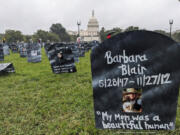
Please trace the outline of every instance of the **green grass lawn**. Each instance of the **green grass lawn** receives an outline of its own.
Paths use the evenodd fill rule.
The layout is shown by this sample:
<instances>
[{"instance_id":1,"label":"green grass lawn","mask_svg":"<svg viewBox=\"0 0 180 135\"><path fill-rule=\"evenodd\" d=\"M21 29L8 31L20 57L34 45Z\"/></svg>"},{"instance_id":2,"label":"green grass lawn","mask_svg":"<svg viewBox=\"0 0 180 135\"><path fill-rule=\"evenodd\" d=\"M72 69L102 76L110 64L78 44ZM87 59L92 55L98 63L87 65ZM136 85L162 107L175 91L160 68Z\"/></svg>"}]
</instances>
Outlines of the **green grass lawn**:
<instances>
[{"instance_id":1,"label":"green grass lawn","mask_svg":"<svg viewBox=\"0 0 180 135\"><path fill-rule=\"evenodd\" d=\"M66 135L72 135L76 134L85 135L93 135L97 134L102 135L117 135L122 133L120 132L130 132L126 130L100 130L95 128L94 114L93 103L93 93L91 81L90 56L90 53L86 53L86 57L80 58L80 62L77 64L77 73L53 74L51 70L48 58L45 55L44 48L43 50L42 63L28 63L26 58L20 58L19 54L13 54L5 57L5 62L12 62L16 70L16 73L11 74L4 76L0 76L0 135L8 134L9 135L19 134L28 135L37 135L42 134L53 135L57 134ZM180 100L179 100L176 124L176 131L155 131L155 134L180 135ZM136 134L141 134L137 132Z\"/></svg>"}]
</instances>

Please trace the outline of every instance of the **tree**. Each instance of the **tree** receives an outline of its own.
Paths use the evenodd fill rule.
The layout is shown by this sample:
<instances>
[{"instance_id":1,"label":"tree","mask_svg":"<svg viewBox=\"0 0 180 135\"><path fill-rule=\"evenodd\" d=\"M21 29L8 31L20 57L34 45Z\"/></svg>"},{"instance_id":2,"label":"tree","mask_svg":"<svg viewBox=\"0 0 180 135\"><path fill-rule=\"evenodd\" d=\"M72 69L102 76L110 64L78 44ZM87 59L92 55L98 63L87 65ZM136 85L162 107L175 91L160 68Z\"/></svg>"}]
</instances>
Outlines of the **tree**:
<instances>
[{"instance_id":1,"label":"tree","mask_svg":"<svg viewBox=\"0 0 180 135\"><path fill-rule=\"evenodd\" d=\"M117 34L122 32L123 30L121 28L117 27L114 28L109 30L105 30L105 29L103 26L100 31L100 35L101 41L102 41L106 40L107 36L107 35L111 33L111 36L113 36Z\"/></svg>"},{"instance_id":2,"label":"tree","mask_svg":"<svg viewBox=\"0 0 180 135\"><path fill-rule=\"evenodd\" d=\"M54 33L48 32L48 40L52 42L59 42L60 40L59 36L58 35Z\"/></svg>"},{"instance_id":3,"label":"tree","mask_svg":"<svg viewBox=\"0 0 180 135\"><path fill-rule=\"evenodd\" d=\"M117 27L115 28L114 28L107 33L112 33L111 36L114 36L122 32L123 32L123 30Z\"/></svg>"},{"instance_id":4,"label":"tree","mask_svg":"<svg viewBox=\"0 0 180 135\"><path fill-rule=\"evenodd\" d=\"M125 31L125 32L130 31L139 30L139 27L131 26L130 26L126 28Z\"/></svg>"},{"instance_id":5,"label":"tree","mask_svg":"<svg viewBox=\"0 0 180 135\"><path fill-rule=\"evenodd\" d=\"M76 42L77 38L77 35L70 35L70 41L75 42Z\"/></svg>"},{"instance_id":6,"label":"tree","mask_svg":"<svg viewBox=\"0 0 180 135\"><path fill-rule=\"evenodd\" d=\"M121 33L123 30L120 28L118 27L116 27L111 30L114 31L115 34Z\"/></svg>"},{"instance_id":7,"label":"tree","mask_svg":"<svg viewBox=\"0 0 180 135\"><path fill-rule=\"evenodd\" d=\"M48 32L46 31L41 30L37 30L37 31L35 34L34 32L33 39L34 40L36 41L34 42L38 42L39 38L40 40L41 38L42 42L46 42L48 39L47 38L48 36Z\"/></svg>"},{"instance_id":8,"label":"tree","mask_svg":"<svg viewBox=\"0 0 180 135\"><path fill-rule=\"evenodd\" d=\"M180 42L180 32L175 32L177 33L174 33L172 37L174 37L172 38L178 42Z\"/></svg>"},{"instance_id":9,"label":"tree","mask_svg":"<svg viewBox=\"0 0 180 135\"><path fill-rule=\"evenodd\" d=\"M101 41L102 41L106 40L106 36L107 32L106 34L105 29L103 26L100 31L100 37Z\"/></svg>"},{"instance_id":10,"label":"tree","mask_svg":"<svg viewBox=\"0 0 180 135\"><path fill-rule=\"evenodd\" d=\"M71 39L69 34L67 33L65 28L59 23L55 23L57 24L52 24L52 26L50 28L50 32L54 33L58 35L61 41L65 41L66 42L70 41L70 39Z\"/></svg>"},{"instance_id":11,"label":"tree","mask_svg":"<svg viewBox=\"0 0 180 135\"><path fill-rule=\"evenodd\" d=\"M153 31L164 35L169 36L169 33L165 32L167 31L159 30L155 30Z\"/></svg>"},{"instance_id":12,"label":"tree","mask_svg":"<svg viewBox=\"0 0 180 135\"><path fill-rule=\"evenodd\" d=\"M33 36L31 35L24 35L24 42L28 43L28 41L29 43L31 38L32 40Z\"/></svg>"},{"instance_id":13,"label":"tree","mask_svg":"<svg viewBox=\"0 0 180 135\"><path fill-rule=\"evenodd\" d=\"M33 36L33 40L37 42L39 41L37 40L41 39L42 42L47 42L48 40L52 42L59 42L60 40L58 36L59 35L57 35L54 33L53 33L46 31L42 30L38 30Z\"/></svg>"},{"instance_id":14,"label":"tree","mask_svg":"<svg viewBox=\"0 0 180 135\"><path fill-rule=\"evenodd\" d=\"M2 34L0 34L0 43L3 39L4 35Z\"/></svg>"},{"instance_id":15,"label":"tree","mask_svg":"<svg viewBox=\"0 0 180 135\"><path fill-rule=\"evenodd\" d=\"M5 32L5 36L6 42L10 43L19 41L23 41L23 36L21 32L20 31L10 30L6 30Z\"/></svg>"}]
</instances>

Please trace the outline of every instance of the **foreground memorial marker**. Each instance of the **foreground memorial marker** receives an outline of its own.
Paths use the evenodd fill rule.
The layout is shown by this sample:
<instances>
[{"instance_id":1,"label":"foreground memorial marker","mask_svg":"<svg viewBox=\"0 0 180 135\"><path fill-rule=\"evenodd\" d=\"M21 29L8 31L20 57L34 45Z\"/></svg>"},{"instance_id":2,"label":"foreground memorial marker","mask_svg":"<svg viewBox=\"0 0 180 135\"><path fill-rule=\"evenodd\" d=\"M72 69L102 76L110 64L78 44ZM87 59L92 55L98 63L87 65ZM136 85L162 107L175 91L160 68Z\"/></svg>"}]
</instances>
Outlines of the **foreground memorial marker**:
<instances>
[{"instance_id":1,"label":"foreground memorial marker","mask_svg":"<svg viewBox=\"0 0 180 135\"><path fill-rule=\"evenodd\" d=\"M62 43L59 43L51 45L48 49L48 58L49 58L52 70L55 74L62 73L67 73L65 72L69 73L76 72L75 62L74 60L74 56L72 52L71 48L66 45Z\"/></svg>"},{"instance_id":2,"label":"foreground memorial marker","mask_svg":"<svg viewBox=\"0 0 180 135\"><path fill-rule=\"evenodd\" d=\"M27 52L27 58L28 62L34 62L32 63L41 62L41 45L40 44L30 43L26 46Z\"/></svg>"},{"instance_id":3,"label":"foreground memorial marker","mask_svg":"<svg viewBox=\"0 0 180 135\"><path fill-rule=\"evenodd\" d=\"M93 90L96 126L98 128L118 129L159 130L171 130L175 128L176 113L180 80L180 45L168 37L162 35L157 33L145 31L133 31L116 35L102 43L101 45L93 49L91 56L91 62L93 85Z\"/></svg>"},{"instance_id":4,"label":"foreground memorial marker","mask_svg":"<svg viewBox=\"0 0 180 135\"><path fill-rule=\"evenodd\" d=\"M12 63L1 63L0 66L0 74L9 73L14 73L15 71L14 67Z\"/></svg>"}]
</instances>

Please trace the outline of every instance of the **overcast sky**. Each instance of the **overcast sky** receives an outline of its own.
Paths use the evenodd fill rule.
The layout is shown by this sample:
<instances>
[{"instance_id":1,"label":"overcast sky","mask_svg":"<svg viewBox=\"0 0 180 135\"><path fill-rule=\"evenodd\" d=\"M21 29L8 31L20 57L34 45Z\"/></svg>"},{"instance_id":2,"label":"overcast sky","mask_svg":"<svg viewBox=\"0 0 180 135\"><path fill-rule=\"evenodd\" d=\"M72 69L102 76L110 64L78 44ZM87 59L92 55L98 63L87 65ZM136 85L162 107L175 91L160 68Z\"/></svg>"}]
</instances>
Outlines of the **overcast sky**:
<instances>
[{"instance_id":1,"label":"overcast sky","mask_svg":"<svg viewBox=\"0 0 180 135\"><path fill-rule=\"evenodd\" d=\"M145 28L151 30L160 29L164 30L169 31L169 19L174 19L173 30L180 29L180 2L177 0L0 0L0 33L4 33L6 29L12 29L19 30L23 32L23 34L32 34L39 29L48 30L52 23L60 23L68 30L77 30L77 20L80 20L82 24L80 29L86 29L88 21L91 16L91 13L94 8L95 11L95 15L99 22L100 28L104 27L108 29L115 27L125 28L131 25L135 26L139 26L141 28Z\"/></svg>"}]
</instances>

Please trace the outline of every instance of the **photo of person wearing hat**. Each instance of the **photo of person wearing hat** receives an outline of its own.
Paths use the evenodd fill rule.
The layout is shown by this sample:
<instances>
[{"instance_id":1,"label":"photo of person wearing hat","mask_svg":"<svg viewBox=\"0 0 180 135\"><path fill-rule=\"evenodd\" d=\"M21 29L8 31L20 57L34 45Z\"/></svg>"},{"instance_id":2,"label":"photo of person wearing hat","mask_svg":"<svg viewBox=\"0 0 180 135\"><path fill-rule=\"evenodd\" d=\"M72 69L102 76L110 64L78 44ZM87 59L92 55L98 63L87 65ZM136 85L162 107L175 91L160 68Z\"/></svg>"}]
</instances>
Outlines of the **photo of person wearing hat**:
<instances>
[{"instance_id":1,"label":"photo of person wearing hat","mask_svg":"<svg viewBox=\"0 0 180 135\"><path fill-rule=\"evenodd\" d=\"M142 112L142 98L141 100L142 91L141 89L133 88L127 88L123 90L123 112L138 112L138 113Z\"/></svg>"}]
</instances>

